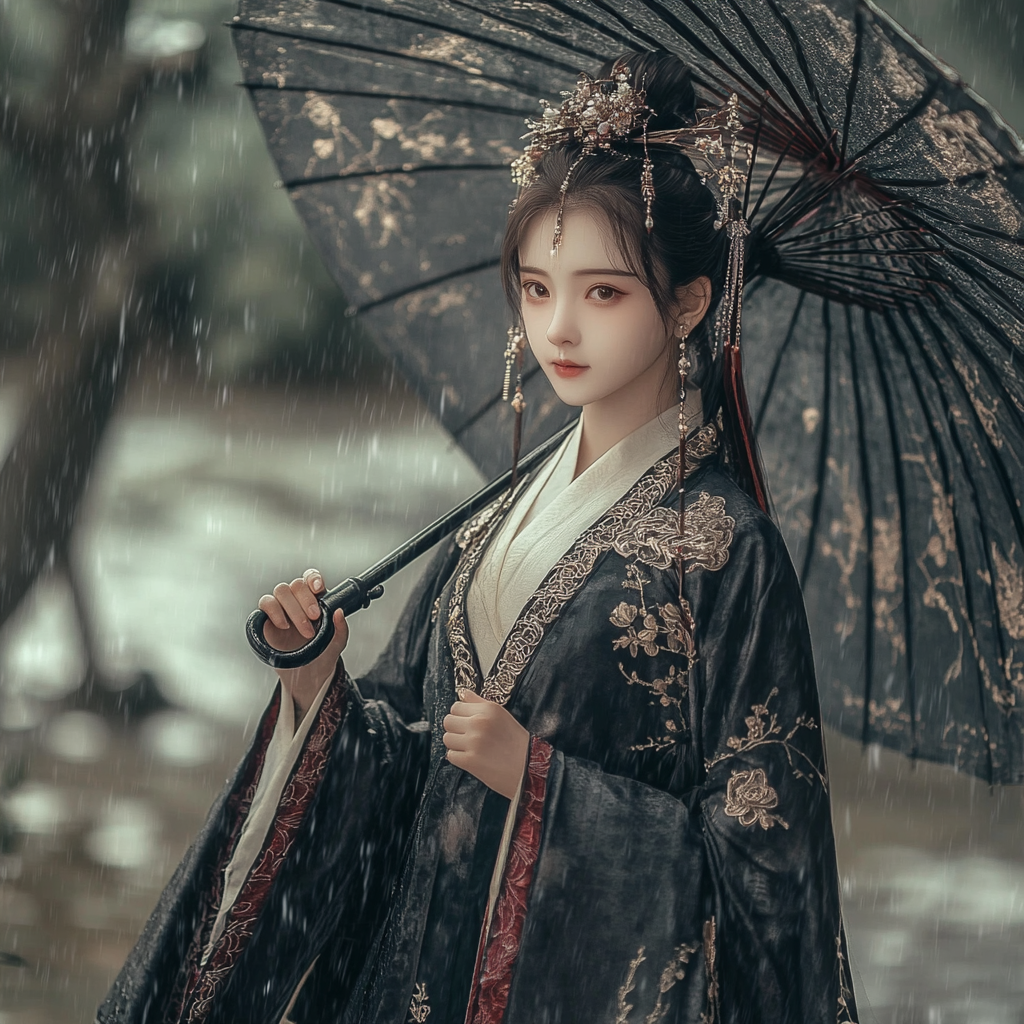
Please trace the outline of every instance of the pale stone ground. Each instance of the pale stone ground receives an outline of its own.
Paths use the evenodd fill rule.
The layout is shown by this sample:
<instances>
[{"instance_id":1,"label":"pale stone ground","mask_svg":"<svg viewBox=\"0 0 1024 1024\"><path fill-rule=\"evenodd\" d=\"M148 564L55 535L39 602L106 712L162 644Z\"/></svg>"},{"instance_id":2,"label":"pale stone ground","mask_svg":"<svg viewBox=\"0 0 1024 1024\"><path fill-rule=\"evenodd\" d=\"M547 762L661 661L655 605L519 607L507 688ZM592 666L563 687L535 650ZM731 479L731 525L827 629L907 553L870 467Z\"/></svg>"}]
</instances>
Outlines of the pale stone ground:
<instances>
[{"instance_id":1,"label":"pale stone ground","mask_svg":"<svg viewBox=\"0 0 1024 1024\"><path fill-rule=\"evenodd\" d=\"M0 966L0 1024L86 1024L215 792L231 769L272 685L272 675L252 658L241 635L244 618L267 586L317 563L332 581L362 569L479 484L479 476L442 433L408 399L342 400L303 393L195 391L151 384L137 385L104 450L78 540L77 561L100 632L105 669L125 679L142 668L152 672L175 710L155 715L131 732L87 713L56 710L81 679L82 657L67 588L59 578L39 587L22 613L0 636L0 757L10 780L19 764L25 774L4 799L5 817L19 829L0 865L0 951L24 957L27 967ZM993 791L968 779L829 736L834 810L846 912L863 1021L906 1024L1022 1024L1024 1019L1024 824L1021 789ZM415 566L389 586L385 599L353 618L353 641L345 659L358 672L381 646L414 576ZM0 386L0 452L17 416L17 387Z\"/></svg>"}]
</instances>

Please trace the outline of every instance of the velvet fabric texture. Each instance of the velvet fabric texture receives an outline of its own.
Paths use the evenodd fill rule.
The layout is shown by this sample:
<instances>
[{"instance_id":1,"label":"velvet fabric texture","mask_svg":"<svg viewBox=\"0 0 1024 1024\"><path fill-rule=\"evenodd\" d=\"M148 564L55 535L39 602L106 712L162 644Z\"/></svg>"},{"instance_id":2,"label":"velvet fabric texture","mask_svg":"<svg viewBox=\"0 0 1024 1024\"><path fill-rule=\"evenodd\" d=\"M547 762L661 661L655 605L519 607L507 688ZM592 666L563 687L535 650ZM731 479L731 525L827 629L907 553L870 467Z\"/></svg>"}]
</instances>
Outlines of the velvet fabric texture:
<instances>
[{"instance_id":1,"label":"velvet fabric texture","mask_svg":"<svg viewBox=\"0 0 1024 1024\"><path fill-rule=\"evenodd\" d=\"M464 602L475 567L507 507L487 509L439 550L375 668L355 682L340 668L306 740L323 753L311 788L289 787L266 844L285 851L257 885L242 887L230 969L207 977L223 950L202 948L216 905L217 876L231 850L269 735L267 721L173 880L98 1015L103 1024L163 1021L323 1024L527 1024L583 1022L590 1024L844 1024L856 1018L842 926L828 787L810 642L799 584L780 534L720 465L715 427L709 423L688 448L685 610L679 607L675 555L676 455L663 457L574 542L526 604L485 678L468 635ZM502 703L533 735L523 788L502 844L510 803L446 761L440 726L461 685ZM307 795L301 809L288 804L291 789Z\"/></svg>"}]
</instances>

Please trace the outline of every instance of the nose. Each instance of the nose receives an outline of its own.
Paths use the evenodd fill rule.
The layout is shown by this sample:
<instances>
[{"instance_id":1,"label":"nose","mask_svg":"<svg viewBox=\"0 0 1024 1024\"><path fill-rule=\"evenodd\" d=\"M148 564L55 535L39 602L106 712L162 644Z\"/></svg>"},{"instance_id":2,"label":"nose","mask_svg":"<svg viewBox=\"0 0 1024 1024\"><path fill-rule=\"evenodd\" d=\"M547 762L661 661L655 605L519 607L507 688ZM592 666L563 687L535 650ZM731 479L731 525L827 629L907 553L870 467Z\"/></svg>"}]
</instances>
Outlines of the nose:
<instances>
[{"instance_id":1,"label":"nose","mask_svg":"<svg viewBox=\"0 0 1024 1024\"><path fill-rule=\"evenodd\" d=\"M564 301L555 302L551 318L546 333L547 340L553 345L558 348L568 345L572 346L578 344L580 339L578 326L572 310L571 303Z\"/></svg>"}]
</instances>

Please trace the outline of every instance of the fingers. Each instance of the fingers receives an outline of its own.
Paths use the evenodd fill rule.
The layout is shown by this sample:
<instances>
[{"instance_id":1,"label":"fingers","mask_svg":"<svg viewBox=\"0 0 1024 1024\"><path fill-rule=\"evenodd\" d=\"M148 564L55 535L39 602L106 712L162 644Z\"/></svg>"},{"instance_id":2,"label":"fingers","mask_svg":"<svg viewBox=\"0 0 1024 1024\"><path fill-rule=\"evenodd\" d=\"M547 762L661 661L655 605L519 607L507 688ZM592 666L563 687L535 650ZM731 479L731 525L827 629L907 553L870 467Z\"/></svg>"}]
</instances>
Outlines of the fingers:
<instances>
[{"instance_id":1,"label":"fingers","mask_svg":"<svg viewBox=\"0 0 1024 1024\"><path fill-rule=\"evenodd\" d=\"M274 589L272 595L262 595L258 605L275 627L283 631L294 628L306 639L313 638L315 631L311 623L320 619L320 607L316 595L324 590L324 582L318 570L308 568L301 578L296 578L290 583L279 583Z\"/></svg>"}]
</instances>

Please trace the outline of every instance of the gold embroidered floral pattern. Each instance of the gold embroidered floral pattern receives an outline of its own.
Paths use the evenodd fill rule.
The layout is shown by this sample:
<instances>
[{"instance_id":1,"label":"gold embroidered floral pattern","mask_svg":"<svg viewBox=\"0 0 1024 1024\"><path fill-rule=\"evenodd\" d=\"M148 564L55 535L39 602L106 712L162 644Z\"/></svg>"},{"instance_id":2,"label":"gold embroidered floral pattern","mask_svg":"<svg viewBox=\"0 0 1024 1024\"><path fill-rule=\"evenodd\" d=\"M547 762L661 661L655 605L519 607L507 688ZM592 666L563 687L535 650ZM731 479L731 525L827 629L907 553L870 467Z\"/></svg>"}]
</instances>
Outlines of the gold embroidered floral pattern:
<instances>
[{"instance_id":1,"label":"gold embroidered floral pattern","mask_svg":"<svg viewBox=\"0 0 1024 1024\"><path fill-rule=\"evenodd\" d=\"M408 1020L414 1024L424 1024L432 1009L427 1005L428 1001L428 997L426 987L424 983L420 982L415 986L408 1012Z\"/></svg>"},{"instance_id":2,"label":"gold embroidered floral pattern","mask_svg":"<svg viewBox=\"0 0 1024 1024\"><path fill-rule=\"evenodd\" d=\"M667 1015L669 1007L665 1002L665 996L677 983L686 977L685 967L699 947L696 943L678 945L663 970L659 979L658 994L654 1007L644 1019L644 1024L659 1024ZM646 960L645 947L640 947L636 955L630 962L625 982L620 988L617 995L617 1013L614 1024L627 1024L629 1015L634 1006L626 1000L635 988L635 981L638 968Z\"/></svg>"},{"instance_id":3,"label":"gold embroidered floral pattern","mask_svg":"<svg viewBox=\"0 0 1024 1024\"><path fill-rule=\"evenodd\" d=\"M675 744L685 731L686 725L683 703L688 691L688 668L693 664L694 648L692 632L689 627L690 611L685 601L683 611L677 604L657 605L654 612L648 611L643 588L649 581L635 564L627 565L627 578L622 584L624 588L636 590L639 595L639 604L622 601L608 618L611 623L627 631L613 641L613 650L628 649L631 658L637 658L640 652L653 657L660 653L682 653L687 659L685 667L670 665L667 673L650 681L641 677L635 670L627 672L621 661L617 667L627 683L648 689L654 701L669 712L664 725L666 735L651 737L630 747L630 751L663 750Z\"/></svg>"},{"instance_id":4,"label":"gold embroidered floral pattern","mask_svg":"<svg viewBox=\"0 0 1024 1024\"><path fill-rule=\"evenodd\" d=\"M643 588L649 581L634 564L627 566L627 579L622 584L624 588L636 590L639 595L639 606L623 601L615 609L608 620L614 625L626 629L626 633L612 642L614 650L629 648L631 657L636 658L641 648L647 656L656 656L659 652L674 653L684 653L691 664L694 651L693 639L689 628L690 610L687 601L682 609L676 604L656 605L655 612L648 611Z\"/></svg>"},{"instance_id":5,"label":"gold embroidered floral pattern","mask_svg":"<svg viewBox=\"0 0 1024 1024\"><path fill-rule=\"evenodd\" d=\"M758 768L750 770L734 770L727 784L727 793L724 811L726 815L737 818L742 825L751 826L756 823L766 830L779 823L785 830L790 827L781 816L768 813L778 805L778 795L775 789L769 785L763 769Z\"/></svg>"},{"instance_id":6,"label":"gold embroidered floral pattern","mask_svg":"<svg viewBox=\"0 0 1024 1024\"><path fill-rule=\"evenodd\" d=\"M701 1024L716 1024L719 1018L719 986L717 974L716 953L716 927L715 918L711 917L705 922L703 934L703 943L705 962L707 1000L705 1012L701 1016Z\"/></svg>"},{"instance_id":7,"label":"gold embroidered floral pattern","mask_svg":"<svg viewBox=\"0 0 1024 1024\"><path fill-rule=\"evenodd\" d=\"M685 510L685 537L683 545L683 556L687 563L687 571L702 568L712 571L720 570L727 562L735 525L735 519L725 513L725 501L723 497L702 492ZM675 564L676 552L679 545L678 514L676 510L660 506L652 509L635 523L632 530L616 538L611 547L625 558L635 559L651 567L666 570Z\"/></svg>"},{"instance_id":8,"label":"gold embroidered floral pattern","mask_svg":"<svg viewBox=\"0 0 1024 1024\"><path fill-rule=\"evenodd\" d=\"M827 792L828 786L826 776L810 757L791 742L800 730L816 730L817 725L813 718L800 714L791 729L784 733L777 716L769 706L779 689L773 687L764 704L751 705L751 714L744 719L747 730L746 736L732 735L726 741L728 750L705 762L707 769L757 748L773 745L782 747L794 778L806 780L811 786L817 781ZM777 791L771 786L763 769L733 769L727 784L724 810L727 816L736 817L743 826L759 824L766 830L776 824L789 827L781 815L768 813L779 805Z\"/></svg>"},{"instance_id":9,"label":"gold embroidered floral pattern","mask_svg":"<svg viewBox=\"0 0 1024 1024\"><path fill-rule=\"evenodd\" d=\"M616 540L628 536L634 529L636 521L660 504L675 483L678 454L672 454L661 460L647 473L596 523L579 537L573 546L555 565L520 614L499 654L494 668L478 692L487 699L503 704L507 702L520 675L545 635L546 627L557 619L565 605L583 586L599 558L613 547ZM467 633L464 610L465 591L491 532L501 516L492 514L490 522L467 541L448 605L447 631L454 664L456 684L476 689L477 677ZM704 457L717 448L718 429L713 422L702 427L688 447L687 474L693 471Z\"/></svg>"},{"instance_id":10,"label":"gold embroidered floral pattern","mask_svg":"<svg viewBox=\"0 0 1024 1024\"><path fill-rule=\"evenodd\" d=\"M841 934L836 936L836 942L840 989L838 997L837 1014L837 1024L856 1024L849 1002L853 997L853 993L848 983L848 967L844 953Z\"/></svg>"}]
</instances>

